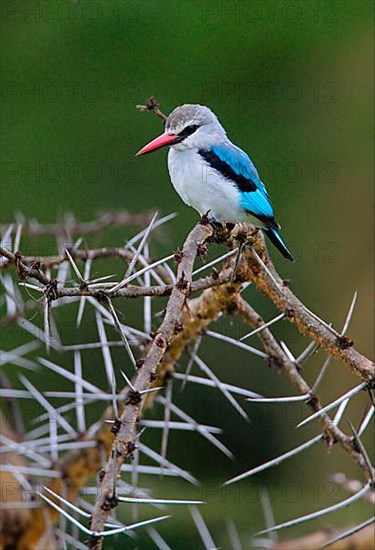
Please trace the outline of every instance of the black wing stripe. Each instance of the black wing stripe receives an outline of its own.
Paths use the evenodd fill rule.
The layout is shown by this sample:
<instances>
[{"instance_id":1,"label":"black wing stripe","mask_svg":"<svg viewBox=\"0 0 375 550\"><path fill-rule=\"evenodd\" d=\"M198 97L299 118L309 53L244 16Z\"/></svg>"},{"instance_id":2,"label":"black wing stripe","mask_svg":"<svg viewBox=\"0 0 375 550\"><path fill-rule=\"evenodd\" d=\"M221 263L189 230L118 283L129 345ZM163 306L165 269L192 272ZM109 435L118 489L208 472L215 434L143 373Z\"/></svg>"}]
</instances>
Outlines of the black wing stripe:
<instances>
[{"instance_id":1,"label":"black wing stripe","mask_svg":"<svg viewBox=\"0 0 375 550\"><path fill-rule=\"evenodd\" d=\"M256 183L250 179L238 174L224 161L219 158L213 151L205 150L199 150L198 152L201 157L205 160L210 167L216 170L222 174L225 178L231 180L236 183L238 189L242 192L250 192L259 190Z\"/></svg>"}]
</instances>

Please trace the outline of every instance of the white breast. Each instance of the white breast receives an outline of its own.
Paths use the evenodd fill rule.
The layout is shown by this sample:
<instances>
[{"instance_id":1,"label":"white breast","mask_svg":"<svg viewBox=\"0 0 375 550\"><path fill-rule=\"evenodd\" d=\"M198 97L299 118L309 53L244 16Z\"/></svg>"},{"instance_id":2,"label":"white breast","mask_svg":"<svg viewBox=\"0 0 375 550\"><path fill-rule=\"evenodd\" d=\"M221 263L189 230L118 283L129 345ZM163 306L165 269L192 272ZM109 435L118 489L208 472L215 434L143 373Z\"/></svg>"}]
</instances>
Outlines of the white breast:
<instances>
[{"instance_id":1,"label":"white breast","mask_svg":"<svg viewBox=\"0 0 375 550\"><path fill-rule=\"evenodd\" d=\"M210 209L210 216L221 222L230 222L234 223L246 220L246 214L239 204L239 192L235 185L223 177L216 171L206 164L203 158L198 154L197 149L190 149L182 151L175 150L171 148L168 155L168 167L172 183L177 192L186 204L193 207L202 215L206 214Z\"/></svg>"}]
</instances>

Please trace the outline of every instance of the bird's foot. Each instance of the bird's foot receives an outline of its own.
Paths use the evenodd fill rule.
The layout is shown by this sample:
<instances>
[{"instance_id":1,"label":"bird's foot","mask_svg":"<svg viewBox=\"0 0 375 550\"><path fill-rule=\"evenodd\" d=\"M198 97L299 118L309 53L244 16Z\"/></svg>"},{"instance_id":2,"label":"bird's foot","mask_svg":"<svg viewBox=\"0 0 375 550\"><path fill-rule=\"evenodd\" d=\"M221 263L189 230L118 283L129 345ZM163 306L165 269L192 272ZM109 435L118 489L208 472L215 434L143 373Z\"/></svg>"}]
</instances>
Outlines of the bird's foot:
<instances>
[{"instance_id":1,"label":"bird's foot","mask_svg":"<svg viewBox=\"0 0 375 550\"><path fill-rule=\"evenodd\" d=\"M208 225L210 224L215 230L216 231L222 230L224 226L223 225L223 224L219 222L212 216L210 216L210 210L209 210L204 214L202 215L199 223L202 225Z\"/></svg>"},{"instance_id":2,"label":"bird's foot","mask_svg":"<svg viewBox=\"0 0 375 550\"><path fill-rule=\"evenodd\" d=\"M210 224L210 220L209 215L210 210L209 210L204 214L202 215L200 221L198 222L202 225L208 225Z\"/></svg>"},{"instance_id":3,"label":"bird's foot","mask_svg":"<svg viewBox=\"0 0 375 550\"><path fill-rule=\"evenodd\" d=\"M223 224L219 222L213 218L212 217L209 221L209 222L215 230L216 231L222 231L224 228Z\"/></svg>"}]
</instances>

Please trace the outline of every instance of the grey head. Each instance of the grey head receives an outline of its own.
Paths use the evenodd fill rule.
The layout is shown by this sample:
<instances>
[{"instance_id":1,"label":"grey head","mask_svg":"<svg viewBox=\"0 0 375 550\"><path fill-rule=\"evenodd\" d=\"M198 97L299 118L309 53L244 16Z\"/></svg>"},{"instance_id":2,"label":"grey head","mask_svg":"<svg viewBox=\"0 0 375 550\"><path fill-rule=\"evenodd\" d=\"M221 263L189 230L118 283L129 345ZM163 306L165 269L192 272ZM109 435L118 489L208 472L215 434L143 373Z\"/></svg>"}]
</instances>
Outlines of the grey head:
<instances>
[{"instance_id":1,"label":"grey head","mask_svg":"<svg viewBox=\"0 0 375 550\"><path fill-rule=\"evenodd\" d=\"M196 147L201 148L209 146L224 139L226 134L224 129L221 125L216 116L208 107L197 104L185 104L175 108L170 114L167 119L165 128L167 133L179 136L179 142L172 146L174 149L183 150Z\"/></svg>"}]
</instances>

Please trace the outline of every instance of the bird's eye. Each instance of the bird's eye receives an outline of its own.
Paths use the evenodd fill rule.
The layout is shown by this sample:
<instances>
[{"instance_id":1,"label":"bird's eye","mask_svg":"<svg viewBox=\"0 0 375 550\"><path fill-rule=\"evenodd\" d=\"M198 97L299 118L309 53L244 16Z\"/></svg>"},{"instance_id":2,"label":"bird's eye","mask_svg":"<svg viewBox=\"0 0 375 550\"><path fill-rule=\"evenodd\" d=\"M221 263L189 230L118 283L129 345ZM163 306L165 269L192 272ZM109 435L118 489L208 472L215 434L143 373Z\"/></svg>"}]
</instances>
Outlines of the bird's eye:
<instances>
[{"instance_id":1,"label":"bird's eye","mask_svg":"<svg viewBox=\"0 0 375 550\"><path fill-rule=\"evenodd\" d=\"M189 136L193 134L199 127L198 125L192 125L185 127L179 134L179 136L184 138Z\"/></svg>"}]
</instances>

